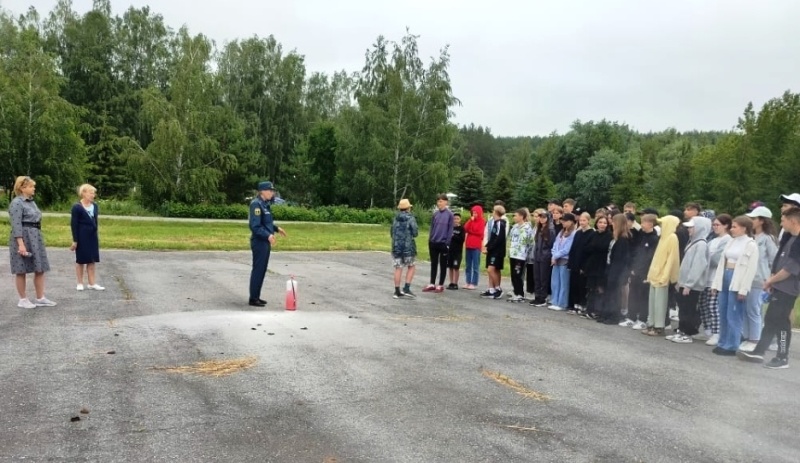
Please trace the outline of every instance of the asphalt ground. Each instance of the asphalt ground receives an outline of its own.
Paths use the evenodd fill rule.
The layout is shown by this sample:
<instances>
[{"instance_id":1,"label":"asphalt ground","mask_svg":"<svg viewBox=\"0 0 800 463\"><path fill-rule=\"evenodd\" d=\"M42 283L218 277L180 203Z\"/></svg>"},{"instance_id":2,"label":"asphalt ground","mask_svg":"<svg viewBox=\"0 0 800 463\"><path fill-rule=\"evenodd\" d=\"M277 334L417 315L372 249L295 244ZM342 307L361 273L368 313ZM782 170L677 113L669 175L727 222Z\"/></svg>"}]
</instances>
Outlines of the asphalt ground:
<instances>
[{"instance_id":1,"label":"asphalt ground","mask_svg":"<svg viewBox=\"0 0 800 463\"><path fill-rule=\"evenodd\" d=\"M55 308L18 309L10 277L0 279L0 385L0 461L207 462L796 462L800 457L800 422L797 418L800 367L774 371L714 354L702 343L683 345L523 304L481 300L475 292L463 290L421 294L429 269L420 264L416 300L392 300L390 257L383 253L274 253L263 294L270 304L262 310L246 305L250 254L245 252L160 252L104 251L97 272L106 292L75 291L73 255L65 250L49 250L53 270L47 276L47 296L60 304ZM249 358L256 358L253 367L222 377L164 370L203 361ZM295 313L283 310L284 283L291 273L297 276L299 305ZM9 275L7 259L1 259L0 273Z\"/></svg>"}]
</instances>

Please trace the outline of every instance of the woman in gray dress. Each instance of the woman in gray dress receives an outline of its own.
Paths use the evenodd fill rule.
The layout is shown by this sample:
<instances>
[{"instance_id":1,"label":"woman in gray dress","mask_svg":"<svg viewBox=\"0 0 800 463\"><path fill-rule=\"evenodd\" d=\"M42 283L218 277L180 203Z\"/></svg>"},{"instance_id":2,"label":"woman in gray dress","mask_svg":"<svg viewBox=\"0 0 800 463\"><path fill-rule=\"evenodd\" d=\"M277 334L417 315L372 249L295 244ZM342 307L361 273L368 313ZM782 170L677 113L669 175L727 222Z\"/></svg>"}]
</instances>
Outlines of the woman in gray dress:
<instances>
[{"instance_id":1,"label":"woman in gray dress","mask_svg":"<svg viewBox=\"0 0 800 463\"><path fill-rule=\"evenodd\" d=\"M16 275L16 288L20 299L17 307L24 308L34 308L38 306L55 306L56 303L47 299L44 293L44 273L50 270L50 267L41 231L41 222L42 214L33 200L35 192L35 183L30 177L22 176L16 178L14 188L15 197L9 205L9 216L11 224L11 232L9 241L10 261L11 272ZM26 294L26 276L29 272L34 274L34 284L36 295L34 302L30 301Z\"/></svg>"}]
</instances>

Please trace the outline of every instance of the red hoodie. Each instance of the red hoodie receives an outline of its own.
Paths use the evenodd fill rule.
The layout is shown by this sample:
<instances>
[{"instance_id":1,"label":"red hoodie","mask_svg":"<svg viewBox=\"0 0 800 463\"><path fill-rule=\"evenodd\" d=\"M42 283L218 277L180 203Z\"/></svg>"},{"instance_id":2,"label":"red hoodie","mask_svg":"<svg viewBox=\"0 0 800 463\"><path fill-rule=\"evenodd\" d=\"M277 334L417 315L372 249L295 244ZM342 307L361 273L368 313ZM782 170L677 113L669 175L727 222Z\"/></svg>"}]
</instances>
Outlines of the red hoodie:
<instances>
[{"instance_id":1,"label":"red hoodie","mask_svg":"<svg viewBox=\"0 0 800 463\"><path fill-rule=\"evenodd\" d=\"M465 222L464 227L466 234L466 239L465 241L466 249L481 249L486 225L486 221L483 216L483 208L479 205L474 205L471 210L473 214L470 219Z\"/></svg>"}]
</instances>

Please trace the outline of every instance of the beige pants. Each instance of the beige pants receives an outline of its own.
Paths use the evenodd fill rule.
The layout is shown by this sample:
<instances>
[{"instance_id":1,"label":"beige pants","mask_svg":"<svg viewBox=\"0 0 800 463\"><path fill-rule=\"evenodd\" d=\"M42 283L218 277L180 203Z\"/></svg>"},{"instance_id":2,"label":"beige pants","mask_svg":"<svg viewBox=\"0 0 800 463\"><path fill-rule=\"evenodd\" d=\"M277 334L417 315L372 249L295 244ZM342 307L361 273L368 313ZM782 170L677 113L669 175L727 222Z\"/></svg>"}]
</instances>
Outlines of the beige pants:
<instances>
[{"instance_id":1,"label":"beige pants","mask_svg":"<svg viewBox=\"0 0 800 463\"><path fill-rule=\"evenodd\" d=\"M648 317L647 325L652 327L661 328L665 328L665 320L668 308L668 287L652 287L651 285L649 294Z\"/></svg>"}]
</instances>

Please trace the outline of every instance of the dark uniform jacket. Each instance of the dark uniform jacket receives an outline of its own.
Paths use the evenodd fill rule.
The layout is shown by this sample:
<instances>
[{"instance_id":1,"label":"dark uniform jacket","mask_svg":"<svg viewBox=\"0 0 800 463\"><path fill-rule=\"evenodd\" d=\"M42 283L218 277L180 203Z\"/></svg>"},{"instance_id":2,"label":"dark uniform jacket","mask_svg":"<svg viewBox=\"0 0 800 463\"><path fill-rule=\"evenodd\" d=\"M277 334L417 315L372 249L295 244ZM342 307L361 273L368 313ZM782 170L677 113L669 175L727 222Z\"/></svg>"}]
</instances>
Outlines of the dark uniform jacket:
<instances>
[{"instance_id":1,"label":"dark uniform jacket","mask_svg":"<svg viewBox=\"0 0 800 463\"><path fill-rule=\"evenodd\" d=\"M273 219L269 202L257 197L250 203L249 216L249 227L252 233L251 240L258 240L268 242L269 237L275 234L278 228Z\"/></svg>"}]
</instances>

